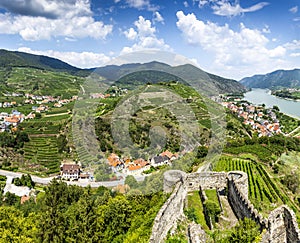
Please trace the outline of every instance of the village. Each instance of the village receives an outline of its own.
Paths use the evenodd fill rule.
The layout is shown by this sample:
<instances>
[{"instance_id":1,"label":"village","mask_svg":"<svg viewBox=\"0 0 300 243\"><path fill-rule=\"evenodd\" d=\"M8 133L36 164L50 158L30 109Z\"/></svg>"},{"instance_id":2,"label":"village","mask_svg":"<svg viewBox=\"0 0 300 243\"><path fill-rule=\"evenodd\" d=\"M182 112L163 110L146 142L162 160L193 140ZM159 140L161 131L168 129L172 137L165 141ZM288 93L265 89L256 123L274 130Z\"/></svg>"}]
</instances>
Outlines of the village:
<instances>
[{"instance_id":1,"label":"village","mask_svg":"<svg viewBox=\"0 0 300 243\"><path fill-rule=\"evenodd\" d=\"M276 134L281 134L282 132L280 128L280 122L277 117L273 109L262 107L264 106L255 106L246 101L242 100L239 98L235 98L234 100L228 101L228 98L223 98L223 101L221 102L222 106L227 108L234 114L238 117L243 119L243 123L250 126L253 130L257 132L259 137L264 136L272 136Z\"/></svg>"},{"instance_id":2,"label":"village","mask_svg":"<svg viewBox=\"0 0 300 243\"><path fill-rule=\"evenodd\" d=\"M33 119L37 117L37 114L45 113L52 108L59 108L65 105L75 101L82 98L77 96L73 96L69 99L61 99L61 97L55 97L48 95L37 95L26 93L27 94L13 93L4 94L4 96L7 97L8 101L0 102L0 108L12 108L11 112L0 112L0 132L8 131L12 130L16 130L18 125L24 121L29 119ZM103 99L108 98L112 95L108 93L107 94L97 93L91 93L89 97L92 99ZM22 113L17 110L20 106L21 107L25 105L32 105L30 112L26 115ZM15 97L23 98L23 102L18 103L12 99ZM11 102L8 97L12 98Z\"/></svg>"}]
</instances>

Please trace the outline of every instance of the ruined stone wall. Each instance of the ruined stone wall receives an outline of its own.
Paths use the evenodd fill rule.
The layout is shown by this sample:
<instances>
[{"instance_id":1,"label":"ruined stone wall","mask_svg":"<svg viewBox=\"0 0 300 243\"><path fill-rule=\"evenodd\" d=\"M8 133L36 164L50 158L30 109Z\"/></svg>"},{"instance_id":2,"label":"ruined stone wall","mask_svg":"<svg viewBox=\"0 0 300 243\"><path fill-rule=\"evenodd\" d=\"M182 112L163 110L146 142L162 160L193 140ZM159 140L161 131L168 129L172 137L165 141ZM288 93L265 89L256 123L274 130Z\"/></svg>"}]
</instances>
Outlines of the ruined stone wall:
<instances>
[{"instance_id":1,"label":"ruined stone wall","mask_svg":"<svg viewBox=\"0 0 300 243\"><path fill-rule=\"evenodd\" d=\"M150 240L151 243L158 243L163 242L163 240L166 236L168 232L172 227L176 227L178 219L183 216L183 212L184 204L187 193L186 189L183 182L179 181L175 186L173 192L169 198L159 211L154 221L154 223Z\"/></svg>"},{"instance_id":2,"label":"ruined stone wall","mask_svg":"<svg viewBox=\"0 0 300 243\"><path fill-rule=\"evenodd\" d=\"M201 226L193 222L188 226L188 230L189 242L192 243L205 243L207 240L206 234L204 230L201 227Z\"/></svg>"},{"instance_id":3,"label":"ruined stone wall","mask_svg":"<svg viewBox=\"0 0 300 243\"><path fill-rule=\"evenodd\" d=\"M155 219L150 240L151 243L158 243L162 242L171 228L176 227L178 219L183 216L183 210L187 192L203 189L222 188L227 188L228 194L228 200L234 212L239 219L246 217L253 219L256 223L260 225L261 230L266 228L266 232L263 236L261 243L300 243L300 233L294 212L285 205L278 208L272 211L267 219L263 218L254 207L248 198L248 178L246 173L238 171L233 171L228 173L222 172L207 172L187 174L183 172L174 170L172 171L167 171L164 176L164 191L172 194L160 210ZM191 233L193 230L189 233L195 236L195 234Z\"/></svg>"},{"instance_id":4,"label":"ruined stone wall","mask_svg":"<svg viewBox=\"0 0 300 243\"><path fill-rule=\"evenodd\" d=\"M296 243L300 242L300 234L298 226L294 212L286 206L284 205L277 208L271 212L268 218L268 227L267 231L262 240L261 243Z\"/></svg>"},{"instance_id":5,"label":"ruined stone wall","mask_svg":"<svg viewBox=\"0 0 300 243\"><path fill-rule=\"evenodd\" d=\"M195 173L189 174L188 173L186 181L187 185L187 190L190 191L198 191L200 187L200 185L203 190L217 188L225 188L227 185L227 173L223 172L203 172L199 173Z\"/></svg>"},{"instance_id":6,"label":"ruined stone wall","mask_svg":"<svg viewBox=\"0 0 300 243\"><path fill-rule=\"evenodd\" d=\"M266 221L261 214L259 214L252 204L248 199L244 193L240 189L240 185L233 179L235 178L228 178L228 200L234 212L239 219L242 219L246 217L253 219L257 224L259 224L261 229L267 228L266 227Z\"/></svg>"}]
</instances>

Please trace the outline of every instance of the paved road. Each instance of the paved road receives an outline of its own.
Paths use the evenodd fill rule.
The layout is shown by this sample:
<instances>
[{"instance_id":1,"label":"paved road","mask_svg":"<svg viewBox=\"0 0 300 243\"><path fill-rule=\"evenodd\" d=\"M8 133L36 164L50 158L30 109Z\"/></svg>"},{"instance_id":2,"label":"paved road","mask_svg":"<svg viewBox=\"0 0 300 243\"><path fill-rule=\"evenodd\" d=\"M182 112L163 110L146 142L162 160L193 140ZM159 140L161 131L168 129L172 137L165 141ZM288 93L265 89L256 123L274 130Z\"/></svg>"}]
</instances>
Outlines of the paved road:
<instances>
[{"instance_id":1,"label":"paved road","mask_svg":"<svg viewBox=\"0 0 300 243\"><path fill-rule=\"evenodd\" d=\"M110 187L114 187L118 185L123 185L124 183L124 179L120 180L114 181L110 181L96 182L86 180L72 181L64 181L69 185L76 185L80 186L85 187L89 185L92 187L97 187L101 186ZM55 177L51 177L43 178L37 176L31 175L32 180L37 183L40 184L46 185L50 183L50 181ZM1 175L12 178L21 177L23 173L18 172L14 172L2 170L0 170L0 175ZM143 181L145 177L143 176L140 176L136 177L137 181Z\"/></svg>"}]
</instances>

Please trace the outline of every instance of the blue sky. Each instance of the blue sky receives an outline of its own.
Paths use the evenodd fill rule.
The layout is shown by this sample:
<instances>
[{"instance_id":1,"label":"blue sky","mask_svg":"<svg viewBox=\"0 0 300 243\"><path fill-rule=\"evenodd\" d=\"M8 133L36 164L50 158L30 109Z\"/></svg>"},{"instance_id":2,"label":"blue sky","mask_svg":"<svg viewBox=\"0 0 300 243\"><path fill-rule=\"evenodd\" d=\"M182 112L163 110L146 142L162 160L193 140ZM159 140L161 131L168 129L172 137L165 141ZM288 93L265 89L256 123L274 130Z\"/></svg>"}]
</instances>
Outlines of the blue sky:
<instances>
[{"instance_id":1,"label":"blue sky","mask_svg":"<svg viewBox=\"0 0 300 243\"><path fill-rule=\"evenodd\" d=\"M153 49L173 52L184 56L192 60L204 70L222 76L239 80L244 77L273 71L277 69L287 69L300 68L300 0L270 1L242 0L238 1L222 0L189 0L185 1L125 0L0 0L0 48L12 50L16 50L55 57L79 67L91 67L102 66L119 55L137 51Z\"/></svg>"}]
</instances>

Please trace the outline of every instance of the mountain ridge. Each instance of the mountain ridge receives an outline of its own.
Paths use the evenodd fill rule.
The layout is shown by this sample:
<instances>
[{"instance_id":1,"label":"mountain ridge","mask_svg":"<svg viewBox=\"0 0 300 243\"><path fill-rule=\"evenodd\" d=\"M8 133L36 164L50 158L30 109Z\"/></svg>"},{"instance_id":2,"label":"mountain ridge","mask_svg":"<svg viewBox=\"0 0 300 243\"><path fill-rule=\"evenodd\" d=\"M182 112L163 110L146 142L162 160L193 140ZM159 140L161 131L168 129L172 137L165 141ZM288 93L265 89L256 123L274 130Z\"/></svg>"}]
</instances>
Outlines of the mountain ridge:
<instances>
[{"instance_id":1,"label":"mountain ridge","mask_svg":"<svg viewBox=\"0 0 300 243\"><path fill-rule=\"evenodd\" d=\"M295 69L289 70L285 70L281 69L265 74L261 74L243 78L239 82L245 86L249 88L263 88L274 89L287 88L291 88L300 87L300 69L296 68Z\"/></svg>"},{"instance_id":2,"label":"mountain ridge","mask_svg":"<svg viewBox=\"0 0 300 243\"><path fill-rule=\"evenodd\" d=\"M125 75L135 72L149 70L159 71L175 75L193 85L204 87L205 92L209 94L225 93L244 92L245 88L235 80L231 79L227 79L216 75L208 73L201 69L190 64L185 64L177 66L172 66L161 62L155 61L144 63L132 63L120 65L109 65L102 67L98 67L87 69L83 69L73 66L58 59L46 56L38 55L15 51L11 51L0 49L0 68L4 69L18 67L32 68L58 72L63 72L82 77L86 77L92 73L100 75L112 83L118 80Z\"/></svg>"}]
</instances>

